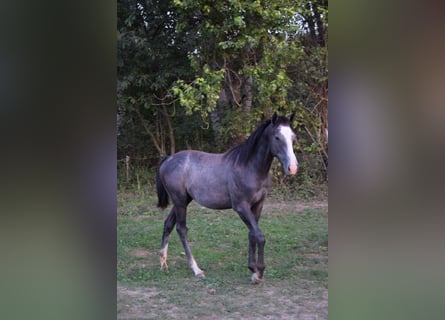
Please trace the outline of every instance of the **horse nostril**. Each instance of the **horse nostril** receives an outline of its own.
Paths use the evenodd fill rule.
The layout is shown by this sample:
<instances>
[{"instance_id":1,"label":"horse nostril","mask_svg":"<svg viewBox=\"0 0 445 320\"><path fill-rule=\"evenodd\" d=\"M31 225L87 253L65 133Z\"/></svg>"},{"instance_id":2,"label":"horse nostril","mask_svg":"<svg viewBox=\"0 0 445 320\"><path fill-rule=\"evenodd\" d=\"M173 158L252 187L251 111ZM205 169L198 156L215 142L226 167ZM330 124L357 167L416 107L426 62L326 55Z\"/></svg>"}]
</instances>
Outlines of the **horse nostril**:
<instances>
[{"instance_id":1,"label":"horse nostril","mask_svg":"<svg viewBox=\"0 0 445 320\"><path fill-rule=\"evenodd\" d=\"M295 165L290 165L288 169L289 169L289 173L292 175L296 174L298 169L299 168Z\"/></svg>"}]
</instances>

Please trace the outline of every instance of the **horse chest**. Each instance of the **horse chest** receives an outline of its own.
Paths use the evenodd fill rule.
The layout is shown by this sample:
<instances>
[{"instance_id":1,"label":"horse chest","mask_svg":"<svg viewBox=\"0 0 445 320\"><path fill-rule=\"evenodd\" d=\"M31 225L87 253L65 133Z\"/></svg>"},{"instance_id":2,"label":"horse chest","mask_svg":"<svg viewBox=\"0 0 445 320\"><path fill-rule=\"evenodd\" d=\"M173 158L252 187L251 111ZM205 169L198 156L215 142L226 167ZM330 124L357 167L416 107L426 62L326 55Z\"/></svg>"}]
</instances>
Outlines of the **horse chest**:
<instances>
[{"instance_id":1,"label":"horse chest","mask_svg":"<svg viewBox=\"0 0 445 320\"><path fill-rule=\"evenodd\" d=\"M261 185L253 194L252 198L253 202L256 202L265 198L267 194L269 187L270 183L268 178L266 182L265 180Z\"/></svg>"},{"instance_id":2,"label":"horse chest","mask_svg":"<svg viewBox=\"0 0 445 320\"><path fill-rule=\"evenodd\" d=\"M264 199L267 194L267 190L266 188L262 188L253 193L249 202L251 203L255 203L259 201Z\"/></svg>"},{"instance_id":3,"label":"horse chest","mask_svg":"<svg viewBox=\"0 0 445 320\"><path fill-rule=\"evenodd\" d=\"M257 202L265 198L267 194L270 185L270 181L269 177L263 180L253 179L251 180L247 179L241 180L237 184L237 190L240 198L248 202L253 203Z\"/></svg>"}]
</instances>

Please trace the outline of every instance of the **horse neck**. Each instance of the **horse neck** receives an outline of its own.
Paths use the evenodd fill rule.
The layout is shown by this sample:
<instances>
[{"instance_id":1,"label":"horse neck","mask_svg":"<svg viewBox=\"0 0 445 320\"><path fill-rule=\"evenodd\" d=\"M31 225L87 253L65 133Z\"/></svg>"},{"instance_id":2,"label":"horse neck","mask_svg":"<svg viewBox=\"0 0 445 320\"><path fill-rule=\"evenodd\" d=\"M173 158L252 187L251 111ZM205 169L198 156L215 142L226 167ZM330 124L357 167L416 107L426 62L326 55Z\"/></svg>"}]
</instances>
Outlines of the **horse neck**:
<instances>
[{"instance_id":1,"label":"horse neck","mask_svg":"<svg viewBox=\"0 0 445 320\"><path fill-rule=\"evenodd\" d=\"M267 142L265 141L266 139L262 137L261 141L260 142L257 147L257 149L254 156L250 159L252 166L262 177L266 177L268 174L273 160L273 156L271 152L270 153L270 148Z\"/></svg>"}]
</instances>

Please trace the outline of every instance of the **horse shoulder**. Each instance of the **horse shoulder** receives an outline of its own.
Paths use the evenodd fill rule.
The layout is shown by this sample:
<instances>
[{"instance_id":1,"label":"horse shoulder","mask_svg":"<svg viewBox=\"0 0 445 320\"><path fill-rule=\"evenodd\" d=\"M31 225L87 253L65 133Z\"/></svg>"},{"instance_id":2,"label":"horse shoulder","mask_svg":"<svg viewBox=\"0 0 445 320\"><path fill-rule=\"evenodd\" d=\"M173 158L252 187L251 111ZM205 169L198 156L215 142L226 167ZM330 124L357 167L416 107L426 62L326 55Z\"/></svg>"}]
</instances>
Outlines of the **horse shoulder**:
<instances>
[{"instance_id":1,"label":"horse shoulder","mask_svg":"<svg viewBox=\"0 0 445 320\"><path fill-rule=\"evenodd\" d=\"M235 202L246 201L250 203L254 203L264 199L267 195L270 184L270 178L268 175L265 177L261 177L255 173L251 172L245 169L239 170L241 169L232 171L231 177L229 181L229 189L231 190L232 200Z\"/></svg>"}]
</instances>

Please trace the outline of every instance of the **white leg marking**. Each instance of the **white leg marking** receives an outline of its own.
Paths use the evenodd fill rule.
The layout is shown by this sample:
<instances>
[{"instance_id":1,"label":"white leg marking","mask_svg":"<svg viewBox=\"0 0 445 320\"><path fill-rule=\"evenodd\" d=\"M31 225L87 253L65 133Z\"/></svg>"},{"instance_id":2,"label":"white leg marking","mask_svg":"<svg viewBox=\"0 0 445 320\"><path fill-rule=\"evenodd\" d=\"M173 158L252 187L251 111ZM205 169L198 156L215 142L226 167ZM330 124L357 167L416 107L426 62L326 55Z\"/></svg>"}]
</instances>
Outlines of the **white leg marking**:
<instances>
[{"instance_id":1,"label":"white leg marking","mask_svg":"<svg viewBox=\"0 0 445 320\"><path fill-rule=\"evenodd\" d=\"M161 270L162 270L166 269L164 270L168 271L167 259L168 245L168 243L160 252L160 256Z\"/></svg>"},{"instance_id":2,"label":"white leg marking","mask_svg":"<svg viewBox=\"0 0 445 320\"><path fill-rule=\"evenodd\" d=\"M260 278L256 272L252 274L251 280L253 284L258 284L262 282L262 278Z\"/></svg>"},{"instance_id":3,"label":"white leg marking","mask_svg":"<svg viewBox=\"0 0 445 320\"><path fill-rule=\"evenodd\" d=\"M194 258L192 258L190 262L190 266L192 269L195 275L196 276L200 278L205 278L205 274L204 273L198 266Z\"/></svg>"}]
</instances>

